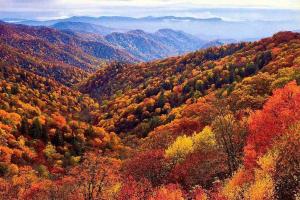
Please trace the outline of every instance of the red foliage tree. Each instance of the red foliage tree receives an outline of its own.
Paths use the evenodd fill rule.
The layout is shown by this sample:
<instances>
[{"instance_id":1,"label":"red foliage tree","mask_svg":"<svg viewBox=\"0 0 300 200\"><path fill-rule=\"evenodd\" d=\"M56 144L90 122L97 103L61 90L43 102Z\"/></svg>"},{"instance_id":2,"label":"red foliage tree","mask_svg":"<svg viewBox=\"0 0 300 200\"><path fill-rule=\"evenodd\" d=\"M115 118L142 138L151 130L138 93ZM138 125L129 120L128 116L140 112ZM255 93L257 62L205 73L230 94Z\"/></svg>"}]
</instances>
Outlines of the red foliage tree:
<instances>
[{"instance_id":1,"label":"red foliage tree","mask_svg":"<svg viewBox=\"0 0 300 200\"><path fill-rule=\"evenodd\" d=\"M164 166L165 161L164 152L163 150L151 150L144 152L136 155L136 156L125 163L124 166L125 173L130 175L134 177L136 180L140 180L144 178L148 179L152 184L152 185L156 186L161 184L165 178L167 174L167 170Z\"/></svg>"},{"instance_id":2,"label":"red foliage tree","mask_svg":"<svg viewBox=\"0 0 300 200\"><path fill-rule=\"evenodd\" d=\"M211 187L213 182L217 177L222 178L227 172L226 157L220 150L219 152L213 151L208 152L197 152L193 153L186 158L184 162L177 164L172 170L168 178L169 181L173 183L178 183L186 189L190 189L197 185L200 185L207 188Z\"/></svg>"},{"instance_id":3,"label":"red foliage tree","mask_svg":"<svg viewBox=\"0 0 300 200\"><path fill-rule=\"evenodd\" d=\"M119 193L118 200L144 200L150 197L150 196L152 192L152 188L151 184L147 179L143 179L139 181L137 181L131 176L130 175L124 183Z\"/></svg>"},{"instance_id":4,"label":"red foliage tree","mask_svg":"<svg viewBox=\"0 0 300 200\"><path fill-rule=\"evenodd\" d=\"M267 101L262 110L255 112L250 118L249 125L249 129L250 133L247 139L247 144L245 148L245 165L251 168L251 167L255 166L255 162L256 158L264 154L267 150L273 143L273 140L284 133L285 130L300 119L300 87L293 81L281 89L275 90L272 97Z\"/></svg>"}]
</instances>

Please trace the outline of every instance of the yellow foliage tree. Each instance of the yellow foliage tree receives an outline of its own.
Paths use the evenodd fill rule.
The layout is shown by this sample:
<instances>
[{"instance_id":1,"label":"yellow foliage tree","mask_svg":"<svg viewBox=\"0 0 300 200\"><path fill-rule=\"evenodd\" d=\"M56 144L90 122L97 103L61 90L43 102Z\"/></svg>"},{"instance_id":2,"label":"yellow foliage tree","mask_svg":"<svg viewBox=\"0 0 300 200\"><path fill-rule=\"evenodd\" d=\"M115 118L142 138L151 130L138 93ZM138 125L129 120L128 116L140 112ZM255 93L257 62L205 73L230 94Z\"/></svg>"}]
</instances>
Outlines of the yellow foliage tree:
<instances>
[{"instance_id":1,"label":"yellow foliage tree","mask_svg":"<svg viewBox=\"0 0 300 200\"><path fill-rule=\"evenodd\" d=\"M198 150L202 148L213 148L216 144L215 134L213 132L211 128L212 127L206 126L200 133L194 134L192 138L194 145L194 149L198 149Z\"/></svg>"},{"instance_id":2,"label":"yellow foliage tree","mask_svg":"<svg viewBox=\"0 0 300 200\"><path fill-rule=\"evenodd\" d=\"M48 143L46 147L43 151L43 152L46 156L48 159L52 159L52 157L56 152L56 150L54 146L50 143Z\"/></svg>"},{"instance_id":3,"label":"yellow foliage tree","mask_svg":"<svg viewBox=\"0 0 300 200\"><path fill-rule=\"evenodd\" d=\"M224 187L222 191L222 195L224 195L227 199L236 200L242 199L251 200L265 200L274 199L275 193L275 182L273 179L273 177L275 170L277 154L276 152L270 151L270 152L261 157L258 161L259 167L254 170L254 177L251 172L244 169L245 168L240 168L233 176L230 180L228 180Z\"/></svg>"},{"instance_id":4,"label":"yellow foliage tree","mask_svg":"<svg viewBox=\"0 0 300 200\"><path fill-rule=\"evenodd\" d=\"M185 135L177 137L177 138L174 143L169 146L165 152L167 158L170 158L177 162L179 161L183 161L187 155L191 153L196 150L210 149L216 145L216 141L215 136L213 132L209 126L206 126L201 132L197 133L192 136L187 136Z\"/></svg>"},{"instance_id":5,"label":"yellow foliage tree","mask_svg":"<svg viewBox=\"0 0 300 200\"><path fill-rule=\"evenodd\" d=\"M272 177L275 171L277 154L276 152L270 151L258 160L259 168L255 169L255 179L253 183L250 186L248 190L245 195L245 199L254 200L270 199L274 199L275 193L275 182Z\"/></svg>"},{"instance_id":6,"label":"yellow foliage tree","mask_svg":"<svg viewBox=\"0 0 300 200\"><path fill-rule=\"evenodd\" d=\"M248 189L248 184L251 180L252 182L252 176L248 174L248 172L243 168L241 168L237 170L229 180L227 180L221 192L222 195L231 200L236 200L243 199L245 191Z\"/></svg>"},{"instance_id":7,"label":"yellow foliage tree","mask_svg":"<svg viewBox=\"0 0 300 200\"><path fill-rule=\"evenodd\" d=\"M171 158L172 159L176 162L180 162L180 161L184 160L185 157L194 150L193 141L193 139L192 138L185 135L177 137L177 138L174 143L170 145L170 147L166 149L165 154L167 158Z\"/></svg>"}]
</instances>

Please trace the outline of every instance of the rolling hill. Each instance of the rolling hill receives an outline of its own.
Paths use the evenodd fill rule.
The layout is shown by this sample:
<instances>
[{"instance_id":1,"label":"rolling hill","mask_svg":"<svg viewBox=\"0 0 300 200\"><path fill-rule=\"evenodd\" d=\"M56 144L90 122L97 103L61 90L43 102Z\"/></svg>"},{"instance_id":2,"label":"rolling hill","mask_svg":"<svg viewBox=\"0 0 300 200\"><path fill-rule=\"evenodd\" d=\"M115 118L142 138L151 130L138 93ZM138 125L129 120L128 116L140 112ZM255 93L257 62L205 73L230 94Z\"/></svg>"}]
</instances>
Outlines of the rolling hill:
<instances>
[{"instance_id":1,"label":"rolling hill","mask_svg":"<svg viewBox=\"0 0 300 200\"><path fill-rule=\"evenodd\" d=\"M113 60L117 60L125 62L133 62L137 60L125 51L117 48L102 40L92 40L82 37L80 37L73 33L63 32L53 29L45 27L34 27L4 23L0 22L0 48L2 49L1 54L1 63L7 65L15 65L36 73L40 75L53 78L67 85L75 83L84 78L87 74L96 70L102 62Z\"/></svg>"},{"instance_id":2,"label":"rolling hill","mask_svg":"<svg viewBox=\"0 0 300 200\"><path fill-rule=\"evenodd\" d=\"M160 29L169 29L180 30L206 40L210 40L231 38L240 41L249 38L261 38L270 36L275 33L282 30L287 30L291 31L299 29L299 18L297 10L280 10L281 14L277 15L279 12L273 12L272 9L263 9L249 8L242 11L237 8L203 9L198 12L209 13L214 13L213 16L223 16L223 18L217 17L200 18L194 17L185 17L167 16L155 17L153 16L137 18L117 16L102 16L98 17L80 16L74 16L69 18L53 20L43 21L26 20L16 21L19 23L36 26L50 26L60 22L80 22L94 24L117 29L128 30L140 29L146 32L154 32ZM275 20L289 15L294 16L293 19L283 20ZM267 19L262 20L256 16L268 16ZM231 17L227 17L225 13L232 13ZM244 17L238 20L238 15L242 16Z\"/></svg>"},{"instance_id":3,"label":"rolling hill","mask_svg":"<svg viewBox=\"0 0 300 200\"><path fill-rule=\"evenodd\" d=\"M41 27L34 27L22 25L17 25L6 23L1 23L1 43L5 49L4 53L10 51L10 56L18 56L19 59L10 58L9 62L13 60L22 60L21 56L26 56L26 62L31 60L31 64L19 64L22 65L32 65L32 59L27 59L29 55L40 63L44 60L48 61L58 69L58 65L62 65L66 68L73 66L86 72L93 72L101 62L110 61L129 62L149 61L155 59L164 58L170 56L177 55L199 49L206 42L181 31L176 31L169 29L164 29L160 30L155 33L149 33L139 30L135 30L123 33L119 32L112 32L113 29L90 24L75 22L62 22L53 26L55 28ZM100 35L101 31L108 31L109 35ZM24 51L29 51L31 54L25 54ZM49 65L49 62L43 65ZM40 72L45 75L45 72Z\"/></svg>"}]
</instances>

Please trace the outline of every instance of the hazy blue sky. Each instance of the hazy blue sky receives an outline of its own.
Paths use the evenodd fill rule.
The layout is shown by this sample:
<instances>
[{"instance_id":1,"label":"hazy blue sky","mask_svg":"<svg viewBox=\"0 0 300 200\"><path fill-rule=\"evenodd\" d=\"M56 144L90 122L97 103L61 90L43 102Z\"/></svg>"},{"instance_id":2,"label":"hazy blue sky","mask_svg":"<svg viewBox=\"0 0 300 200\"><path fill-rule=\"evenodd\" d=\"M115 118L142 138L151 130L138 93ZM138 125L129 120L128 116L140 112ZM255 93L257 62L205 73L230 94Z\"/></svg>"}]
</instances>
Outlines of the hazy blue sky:
<instances>
[{"instance_id":1,"label":"hazy blue sky","mask_svg":"<svg viewBox=\"0 0 300 200\"><path fill-rule=\"evenodd\" d=\"M197 9L223 7L263 8L274 9L300 9L300 0L0 0L0 17L17 17L41 19L46 19L67 17L77 15L99 16L104 15L112 15L131 16L138 17L152 15L156 16L161 15L175 15L201 17L205 18L208 17L214 17L214 14L208 11L194 11Z\"/></svg>"}]
</instances>

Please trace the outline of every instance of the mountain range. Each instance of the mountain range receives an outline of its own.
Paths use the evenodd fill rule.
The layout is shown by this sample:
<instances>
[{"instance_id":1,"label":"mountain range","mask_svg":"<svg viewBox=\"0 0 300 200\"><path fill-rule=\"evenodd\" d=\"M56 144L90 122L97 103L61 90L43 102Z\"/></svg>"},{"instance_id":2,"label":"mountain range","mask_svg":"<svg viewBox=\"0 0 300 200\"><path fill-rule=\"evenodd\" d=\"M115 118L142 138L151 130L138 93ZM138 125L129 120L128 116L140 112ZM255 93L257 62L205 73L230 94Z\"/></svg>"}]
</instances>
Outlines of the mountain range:
<instances>
[{"instance_id":1,"label":"mountain range","mask_svg":"<svg viewBox=\"0 0 300 200\"><path fill-rule=\"evenodd\" d=\"M126 62L133 62L138 60L125 51L113 46L104 40L92 40L78 36L74 33L62 32L55 29L44 27L31 27L23 25L17 25L5 23L0 23L0 37L1 59L1 63L9 64L21 67L37 73L44 76L54 76L57 80L68 85L76 82L76 79L81 79L85 77L87 73L95 71L102 62L108 60L116 60Z\"/></svg>"},{"instance_id":2,"label":"mountain range","mask_svg":"<svg viewBox=\"0 0 300 200\"><path fill-rule=\"evenodd\" d=\"M198 38L192 35L186 33L182 31L177 31L170 29L161 29L153 33L148 33L142 30L133 30L127 31L114 29L98 25L88 23L78 22L60 22L50 26L60 30L68 30L79 33L88 33L99 34L103 36L105 40L111 44L128 52L137 58L143 61L148 61L152 60L181 54L202 48L204 44L209 43L206 41Z\"/></svg>"},{"instance_id":3,"label":"mountain range","mask_svg":"<svg viewBox=\"0 0 300 200\"><path fill-rule=\"evenodd\" d=\"M118 30L129 30L140 29L146 32L155 32L160 29L171 29L180 30L206 40L226 39L231 38L240 41L249 38L260 38L270 36L275 33L282 30L291 30L299 29L299 17L292 20L273 20L274 18L264 20L256 19L257 17L253 16L255 19L251 20L242 19L236 20L228 18L212 17L205 18L189 17L163 16L157 17L153 16L137 18L132 17L114 16L88 17L90 16L75 16L62 19L38 21L32 20L5 19L4 20L27 25L40 26L52 26L59 22L75 22L86 23L108 27ZM224 14L224 10L220 9L217 13L220 15ZM272 13L270 9L266 11L268 15ZM232 13L237 12L237 10L229 9ZM257 9L258 13L265 11ZM241 15L246 13L238 11ZM211 13L218 10L210 11ZM292 14L295 14L294 10Z\"/></svg>"},{"instance_id":4,"label":"mountain range","mask_svg":"<svg viewBox=\"0 0 300 200\"><path fill-rule=\"evenodd\" d=\"M61 22L50 27L37 26L35 27L5 23L1 23L1 43L6 50L3 52L14 51L20 52L19 57L22 57L22 51L30 51L33 58L38 56L38 59L51 60L52 65L62 62L72 65L89 72L97 67L100 61L106 61L113 60L125 62L130 62L147 61L181 54L195 50L200 49L206 42L196 37L181 31L176 31L169 29L163 29L159 30L155 33L147 33L141 30L134 30L126 32L113 32L116 30L101 26L75 22ZM23 63L22 65L29 65Z\"/></svg>"}]
</instances>

